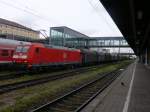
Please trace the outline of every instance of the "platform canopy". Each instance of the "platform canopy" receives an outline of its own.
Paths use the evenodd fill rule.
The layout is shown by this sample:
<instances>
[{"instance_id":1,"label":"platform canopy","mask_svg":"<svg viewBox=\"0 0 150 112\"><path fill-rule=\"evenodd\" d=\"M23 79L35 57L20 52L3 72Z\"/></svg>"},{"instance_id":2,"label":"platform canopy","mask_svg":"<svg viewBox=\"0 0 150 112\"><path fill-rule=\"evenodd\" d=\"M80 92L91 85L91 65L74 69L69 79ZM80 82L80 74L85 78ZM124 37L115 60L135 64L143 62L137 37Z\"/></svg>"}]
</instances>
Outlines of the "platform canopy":
<instances>
[{"instance_id":1,"label":"platform canopy","mask_svg":"<svg viewBox=\"0 0 150 112\"><path fill-rule=\"evenodd\" d=\"M139 55L146 51L145 50L146 48L150 48L150 37L149 39L150 33L150 15L149 10L150 12L149 0L112 0L100 0L101 2L104 6L115 22L126 39L137 55Z\"/></svg>"}]
</instances>

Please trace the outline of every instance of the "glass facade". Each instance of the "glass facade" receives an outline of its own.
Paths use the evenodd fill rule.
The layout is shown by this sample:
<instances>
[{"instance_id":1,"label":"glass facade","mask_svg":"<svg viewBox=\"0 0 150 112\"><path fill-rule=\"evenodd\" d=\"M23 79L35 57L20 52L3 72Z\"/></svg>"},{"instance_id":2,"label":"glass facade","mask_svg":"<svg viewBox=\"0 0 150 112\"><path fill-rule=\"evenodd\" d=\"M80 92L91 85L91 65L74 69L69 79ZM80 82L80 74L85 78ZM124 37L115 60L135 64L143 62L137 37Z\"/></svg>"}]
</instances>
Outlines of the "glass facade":
<instances>
[{"instance_id":1,"label":"glass facade","mask_svg":"<svg viewBox=\"0 0 150 112\"><path fill-rule=\"evenodd\" d=\"M63 46L63 43L64 39L63 41L64 37L64 33L56 30L51 30L51 43L52 45Z\"/></svg>"},{"instance_id":2,"label":"glass facade","mask_svg":"<svg viewBox=\"0 0 150 112\"><path fill-rule=\"evenodd\" d=\"M61 46L67 47L78 48L88 48L90 46L105 46L103 47L108 46L118 46L122 45L123 46L127 45L127 42L126 41L122 39L123 40L114 39L116 38L112 39L105 39L105 38L98 40L97 39L95 40L93 39L92 41L89 37L74 30L66 27L52 27L50 31L50 40L52 41L50 41L52 45Z\"/></svg>"},{"instance_id":3,"label":"glass facade","mask_svg":"<svg viewBox=\"0 0 150 112\"><path fill-rule=\"evenodd\" d=\"M84 37L88 37L80 33L66 27L52 27L50 30L50 44L58 46L73 47L85 46L87 43L86 44L86 39L84 39Z\"/></svg>"}]
</instances>

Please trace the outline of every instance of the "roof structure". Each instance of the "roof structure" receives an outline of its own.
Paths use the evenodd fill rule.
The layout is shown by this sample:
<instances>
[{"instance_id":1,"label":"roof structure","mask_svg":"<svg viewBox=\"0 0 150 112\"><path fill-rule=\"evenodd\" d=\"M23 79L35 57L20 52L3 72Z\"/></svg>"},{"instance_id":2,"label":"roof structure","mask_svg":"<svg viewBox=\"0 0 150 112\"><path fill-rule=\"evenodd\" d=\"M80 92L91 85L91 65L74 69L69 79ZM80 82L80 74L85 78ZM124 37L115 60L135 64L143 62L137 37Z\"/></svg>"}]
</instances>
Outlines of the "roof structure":
<instances>
[{"instance_id":1,"label":"roof structure","mask_svg":"<svg viewBox=\"0 0 150 112\"><path fill-rule=\"evenodd\" d=\"M147 0L141 0L143 1L135 0L100 0L106 9L117 25L126 39L137 55L139 55L146 51L145 50L145 49L150 47L150 39L148 39L150 35L150 16L149 9L150 11L149 1Z\"/></svg>"},{"instance_id":2,"label":"roof structure","mask_svg":"<svg viewBox=\"0 0 150 112\"><path fill-rule=\"evenodd\" d=\"M75 37L83 38L88 37L86 38L90 37L82 33L80 33L80 32L65 26L61 26L57 27L51 27L51 30L57 30L63 32L68 33L75 35L77 35ZM62 30L63 30L64 31L62 31Z\"/></svg>"},{"instance_id":3,"label":"roof structure","mask_svg":"<svg viewBox=\"0 0 150 112\"><path fill-rule=\"evenodd\" d=\"M36 31L30 28L24 26L15 22L4 19L0 18L0 24L4 24L12 26L19 28L24 29L35 32L39 33L38 32L40 31Z\"/></svg>"}]
</instances>

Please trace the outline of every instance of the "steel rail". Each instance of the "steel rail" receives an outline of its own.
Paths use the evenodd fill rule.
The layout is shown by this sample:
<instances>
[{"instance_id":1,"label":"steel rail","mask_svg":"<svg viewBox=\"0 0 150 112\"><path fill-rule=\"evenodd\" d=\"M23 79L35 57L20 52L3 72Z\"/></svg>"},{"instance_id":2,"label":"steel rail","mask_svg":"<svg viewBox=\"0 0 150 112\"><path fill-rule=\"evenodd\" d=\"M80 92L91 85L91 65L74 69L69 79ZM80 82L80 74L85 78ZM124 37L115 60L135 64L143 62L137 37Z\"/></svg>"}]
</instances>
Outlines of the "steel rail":
<instances>
[{"instance_id":1,"label":"steel rail","mask_svg":"<svg viewBox=\"0 0 150 112\"><path fill-rule=\"evenodd\" d=\"M36 109L30 111L33 112L68 112L72 111L79 112L85 106L101 92L108 86L109 86L112 81L116 79L121 72L120 70L116 70L109 73L103 74L101 74L99 78L93 81L89 82L74 90L62 96L61 97L54 100ZM103 81L103 85L102 83Z\"/></svg>"},{"instance_id":2,"label":"steel rail","mask_svg":"<svg viewBox=\"0 0 150 112\"><path fill-rule=\"evenodd\" d=\"M4 93L19 89L20 89L32 86L45 83L51 81L57 80L63 78L69 77L80 74L81 73L87 72L91 70L91 71L94 70L94 69L96 66L92 67L80 68L78 69L72 70L68 72L68 71L63 73L59 73L55 75L44 76L40 78L30 80L19 82L14 83L10 84L0 85L0 94L4 94ZM101 66L97 66L97 68L99 67Z\"/></svg>"},{"instance_id":3,"label":"steel rail","mask_svg":"<svg viewBox=\"0 0 150 112\"><path fill-rule=\"evenodd\" d=\"M18 78L22 76L22 74L25 74L27 72L23 71L20 71L11 73L4 74L4 73L0 75L0 81L11 79L13 79Z\"/></svg>"}]
</instances>

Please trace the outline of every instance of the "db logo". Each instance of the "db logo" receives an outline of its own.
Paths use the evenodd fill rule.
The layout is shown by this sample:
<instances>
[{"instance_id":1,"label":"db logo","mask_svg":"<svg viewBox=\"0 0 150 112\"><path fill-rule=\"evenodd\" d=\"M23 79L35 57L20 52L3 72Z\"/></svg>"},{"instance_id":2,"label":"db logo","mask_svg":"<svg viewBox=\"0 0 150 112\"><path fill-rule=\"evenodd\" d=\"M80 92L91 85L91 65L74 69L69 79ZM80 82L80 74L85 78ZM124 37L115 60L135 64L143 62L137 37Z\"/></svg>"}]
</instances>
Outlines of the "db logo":
<instances>
[{"instance_id":1,"label":"db logo","mask_svg":"<svg viewBox=\"0 0 150 112\"><path fill-rule=\"evenodd\" d=\"M63 56L66 60L67 57L67 54L65 53L64 52Z\"/></svg>"}]
</instances>

